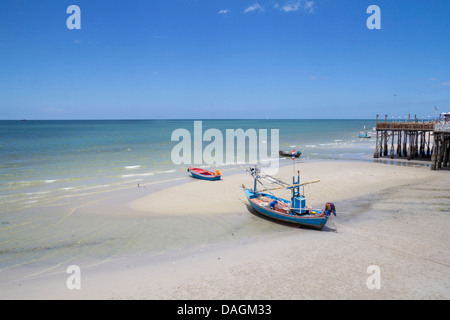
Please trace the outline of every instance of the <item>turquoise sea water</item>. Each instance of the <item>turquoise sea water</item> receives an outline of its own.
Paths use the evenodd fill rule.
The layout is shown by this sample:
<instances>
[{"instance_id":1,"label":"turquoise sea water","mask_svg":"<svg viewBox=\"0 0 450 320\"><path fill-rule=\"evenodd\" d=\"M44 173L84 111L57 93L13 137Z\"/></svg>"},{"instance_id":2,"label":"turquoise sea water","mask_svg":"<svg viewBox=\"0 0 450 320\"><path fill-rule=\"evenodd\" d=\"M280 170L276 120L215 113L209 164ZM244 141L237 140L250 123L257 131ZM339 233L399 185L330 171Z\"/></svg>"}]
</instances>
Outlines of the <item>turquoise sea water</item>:
<instances>
[{"instance_id":1,"label":"turquoise sea water","mask_svg":"<svg viewBox=\"0 0 450 320\"><path fill-rule=\"evenodd\" d=\"M56 272L64 275L66 267L74 263L82 267L97 263L104 263L127 254L144 253L154 257L180 249L184 253L191 248L203 247L218 242L285 230L280 226L271 224L247 214L236 213L220 216L190 215L186 216L142 215L128 208L127 203L133 199L175 184L191 182L184 164L176 165L171 160L171 151L179 142L170 140L174 129L186 129L193 134L194 120L141 120L137 121L0 121L0 287L5 284ZM372 161L375 139L359 139L359 132L365 127L371 130L376 121L364 120L203 120L203 132L209 129L218 129L224 136L227 129L268 129L267 146L270 139L270 129L279 129L279 148L286 151L299 150L303 153L299 162L320 159L352 159ZM240 165L224 165L219 168L226 174L244 172ZM280 158L280 165L289 165L293 160ZM140 183L146 188L136 188ZM205 142L204 147L211 143Z\"/></svg>"},{"instance_id":2,"label":"turquoise sea water","mask_svg":"<svg viewBox=\"0 0 450 320\"><path fill-rule=\"evenodd\" d=\"M0 201L3 213L20 210L55 198L68 196L79 193L97 192L105 189L153 181L163 181L185 173L185 164L175 165L171 158L171 151L179 142L171 140L172 132L177 129L185 129L192 133L192 142L194 138L194 120L154 120L88 121L0 121ZM374 139L359 139L359 132L365 127L370 130L375 126L375 121L369 120L202 120L203 133L209 129L217 129L221 131L225 140L225 130L230 129L266 129L270 140L271 129L279 129L279 148L290 152L293 148L302 152L301 159L371 159L373 153ZM204 147L211 142L204 142ZM279 164L283 166L283 158Z\"/></svg>"}]
</instances>

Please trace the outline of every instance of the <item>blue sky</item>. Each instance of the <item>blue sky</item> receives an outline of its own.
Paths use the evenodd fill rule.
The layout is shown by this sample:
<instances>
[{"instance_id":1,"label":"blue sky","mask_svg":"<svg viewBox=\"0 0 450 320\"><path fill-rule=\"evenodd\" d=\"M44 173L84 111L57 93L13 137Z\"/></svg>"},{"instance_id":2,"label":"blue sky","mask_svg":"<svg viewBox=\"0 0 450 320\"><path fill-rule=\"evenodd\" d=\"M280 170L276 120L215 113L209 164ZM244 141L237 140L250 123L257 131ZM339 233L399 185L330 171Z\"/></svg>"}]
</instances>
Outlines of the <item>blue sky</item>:
<instances>
[{"instance_id":1,"label":"blue sky","mask_svg":"<svg viewBox=\"0 0 450 320\"><path fill-rule=\"evenodd\" d=\"M375 118L376 114L403 117L409 113L420 117L434 116L434 105L442 112L450 108L450 0L390 0L276 0L272 1L220 0L51 0L1 0L0 5L0 119L137 119L186 118L190 119L227 118ZM381 9L381 30L369 30L366 25L368 6L375 4ZM81 8L81 30L68 30L66 22L70 15L66 11L71 4Z\"/></svg>"}]
</instances>

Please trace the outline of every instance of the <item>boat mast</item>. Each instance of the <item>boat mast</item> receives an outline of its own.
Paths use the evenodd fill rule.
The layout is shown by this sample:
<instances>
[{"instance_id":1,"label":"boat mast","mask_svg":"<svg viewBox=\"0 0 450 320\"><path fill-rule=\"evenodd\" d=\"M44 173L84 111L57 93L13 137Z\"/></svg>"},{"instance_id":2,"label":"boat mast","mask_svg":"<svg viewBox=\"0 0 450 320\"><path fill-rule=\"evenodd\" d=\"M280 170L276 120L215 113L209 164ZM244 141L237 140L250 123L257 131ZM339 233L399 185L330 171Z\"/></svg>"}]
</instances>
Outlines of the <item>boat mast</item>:
<instances>
[{"instance_id":1,"label":"boat mast","mask_svg":"<svg viewBox=\"0 0 450 320\"><path fill-rule=\"evenodd\" d=\"M302 212L300 201L300 172L298 169L297 174L297 181L295 181L295 176L293 176L293 185L291 186L292 192L291 205L292 211L300 213Z\"/></svg>"},{"instance_id":2,"label":"boat mast","mask_svg":"<svg viewBox=\"0 0 450 320\"><path fill-rule=\"evenodd\" d=\"M298 172L297 181L295 181L295 177L293 176L292 196L291 203L294 203L294 197L298 197L300 194L300 176L299 171L298 169L297 174Z\"/></svg>"},{"instance_id":3,"label":"boat mast","mask_svg":"<svg viewBox=\"0 0 450 320\"><path fill-rule=\"evenodd\" d=\"M254 186L253 191L256 195L257 181L258 177L257 170L257 165L255 165L254 170Z\"/></svg>"}]
</instances>

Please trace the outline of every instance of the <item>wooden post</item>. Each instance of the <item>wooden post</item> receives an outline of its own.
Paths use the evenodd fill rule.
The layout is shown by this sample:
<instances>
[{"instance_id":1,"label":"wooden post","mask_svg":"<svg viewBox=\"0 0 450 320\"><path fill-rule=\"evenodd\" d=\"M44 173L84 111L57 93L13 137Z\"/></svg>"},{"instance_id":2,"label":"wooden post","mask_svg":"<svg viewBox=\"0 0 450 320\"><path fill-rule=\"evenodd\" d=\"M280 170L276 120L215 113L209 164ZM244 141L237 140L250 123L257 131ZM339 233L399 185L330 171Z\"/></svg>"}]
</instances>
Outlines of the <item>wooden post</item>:
<instances>
[{"instance_id":1,"label":"wooden post","mask_svg":"<svg viewBox=\"0 0 450 320\"><path fill-rule=\"evenodd\" d=\"M447 140L447 166L450 166L450 136L447 136L448 139Z\"/></svg>"},{"instance_id":2,"label":"wooden post","mask_svg":"<svg viewBox=\"0 0 450 320\"><path fill-rule=\"evenodd\" d=\"M379 156L382 157L383 155L383 138L382 134L383 134L382 132L384 131L381 131L380 141L379 148L380 149Z\"/></svg>"},{"instance_id":3,"label":"wooden post","mask_svg":"<svg viewBox=\"0 0 450 320\"><path fill-rule=\"evenodd\" d=\"M377 125L378 123L378 119L379 115L377 113L376 118L376 144L374 154L374 158L378 158L379 157L378 148L378 131L379 133Z\"/></svg>"},{"instance_id":4,"label":"wooden post","mask_svg":"<svg viewBox=\"0 0 450 320\"><path fill-rule=\"evenodd\" d=\"M443 145L441 138L442 135L438 135L437 153L437 167L439 170L442 166L442 158L443 160L442 153Z\"/></svg>"},{"instance_id":5,"label":"wooden post","mask_svg":"<svg viewBox=\"0 0 450 320\"><path fill-rule=\"evenodd\" d=\"M387 130L384 130L384 156L387 156L388 152L387 143L388 137Z\"/></svg>"},{"instance_id":6,"label":"wooden post","mask_svg":"<svg viewBox=\"0 0 450 320\"><path fill-rule=\"evenodd\" d=\"M446 150L447 148L447 166L450 166L450 136L447 136L448 140L447 138Z\"/></svg>"},{"instance_id":7,"label":"wooden post","mask_svg":"<svg viewBox=\"0 0 450 320\"><path fill-rule=\"evenodd\" d=\"M431 170L436 170L437 168L437 156L436 158L437 151L436 138L434 142L434 147L432 148L431 163Z\"/></svg>"},{"instance_id":8,"label":"wooden post","mask_svg":"<svg viewBox=\"0 0 450 320\"><path fill-rule=\"evenodd\" d=\"M443 167L447 167L447 164L449 160L449 152L448 143L447 138L446 140L443 133Z\"/></svg>"},{"instance_id":9,"label":"wooden post","mask_svg":"<svg viewBox=\"0 0 450 320\"><path fill-rule=\"evenodd\" d=\"M413 140L410 132L408 132L409 139L409 143L407 153L407 160L411 160L412 158L412 140Z\"/></svg>"},{"instance_id":10,"label":"wooden post","mask_svg":"<svg viewBox=\"0 0 450 320\"><path fill-rule=\"evenodd\" d=\"M423 131L422 130L420 137L421 137L420 148L420 152L423 159L425 156L425 133L427 132Z\"/></svg>"},{"instance_id":11,"label":"wooden post","mask_svg":"<svg viewBox=\"0 0 450 320\"><path fill-rule=\"evenodd\" d=\"M403 147L403 156L406 157L407 155L407 143L408 135L407 131L404 131Z\"/></svg>"},{"instance_id":12,"label":"wooden post","mask_svg":"<svg viewBox=\"0 0 450 320\"><path fill-rule=\"evenodd\" d=\"M419 153L418 146L418 133L417 130L414 134L415 139L414 140L414 158L417 158L418 156L418 151Z\"/></svg>"},{"instance_id":13,"label":"wooden post","mask_svg":"<svg viewBox=\"0 0 450 320\"><path fill-rule=\"evenodd\" d=\"M393 159L394 157L394 153L395 153L394 149L394 145L395 131L391 131L392 135L391 133L391 151L390 158Z\"/></svg>"},{"instance_id":14,"label":"wooden post","mask_svg":"<svg viewBox=\"0 0 450 320\"><path fill-rule=\"evenodd\" d=\"M379 141L378 136L378 128L376 131L376 144L374 154L374 158L378 158L379 156L378 139Z\"/></svg>"}]
</instances>

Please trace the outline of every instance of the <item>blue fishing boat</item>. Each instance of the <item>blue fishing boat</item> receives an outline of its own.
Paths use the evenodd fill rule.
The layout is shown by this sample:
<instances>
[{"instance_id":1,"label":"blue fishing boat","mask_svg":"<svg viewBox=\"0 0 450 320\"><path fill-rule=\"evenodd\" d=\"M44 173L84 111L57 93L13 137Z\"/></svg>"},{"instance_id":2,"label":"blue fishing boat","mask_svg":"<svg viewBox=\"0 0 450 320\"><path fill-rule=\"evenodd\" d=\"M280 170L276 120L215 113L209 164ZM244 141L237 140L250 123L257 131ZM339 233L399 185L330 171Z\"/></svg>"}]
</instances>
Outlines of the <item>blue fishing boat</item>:
<instances>
[{"instance_id":1,"label":"blue fishing boat","mask_svg":"<svg viewBox=\"0 0 450 320\"><path fill-rule=\"evenodd\" d=\"M359 138L371 138L371 135L364 126L364 131L361 131L359 134Z\"/></svg>"},{"instance_id":2,"label":"blue fishing boat","mask_svg":"<svg viewBox=\"0 0 450 320\"><path fill-rule=\"evenodd\" d=\"M221 179L222 175L222 174L219 169L214 171L216 172L212 172L204 169L188 167L187 171L192 175L192 177L199 179L212 181L219 180Z\"/></svg>"},{"instance_id":3,"label":"blue fishing boat","mask_svg":"<svg viewBox=\"0 0 450 320\"><path fill-rule=\"evenodd\" d=\"M371 138L370 132L369 134L366 130L365 132L360 132L359 137L360 138Z\"/></svg>"},{"instance_id":4,"label":"blue fishing boat","mask_svg":"<svg viewBox=\"0 0 450 320\"><path fill-rule=\"evenodd\" d=\"M254 210L263 215L272 219L290 223L300 226L313 228L321 230L327 222L331 214L336 215L335 207L333 203L327 203L324 210L313 209L306 206L306 198L300 194L300 188L308 184L319 182L319 180L304 183L300 183L300 176L298 171L297 181L293 176L293 184L275 188L258 191L257 186L258 182L262 184L259 178L259 173L257 168L252 168L250 172L254 177L254 185L253 190L242 185L246 196L250 204ZM291 200L287 200L274 195L269 191L277 189L291 189L292 193Z\"/></svg>"}]
</instances>

